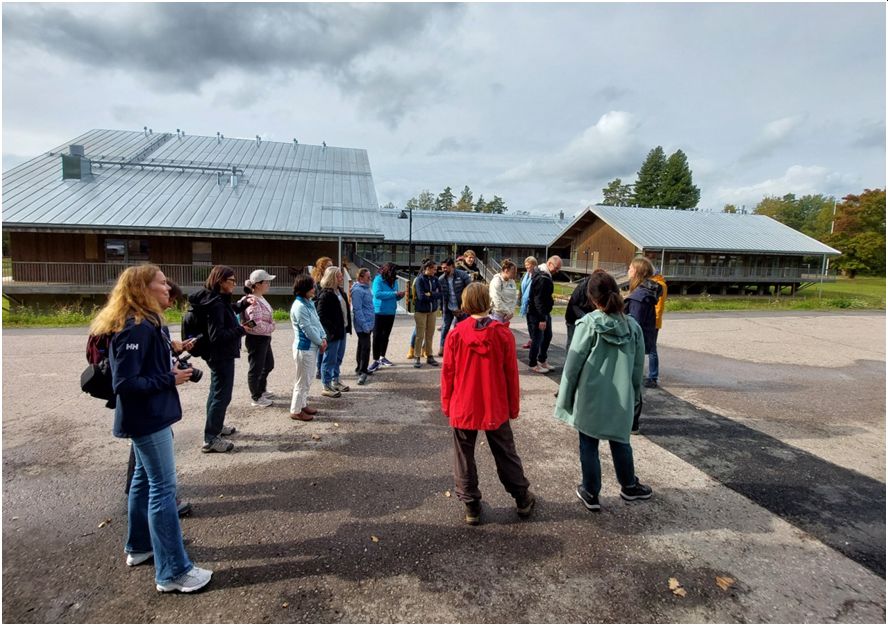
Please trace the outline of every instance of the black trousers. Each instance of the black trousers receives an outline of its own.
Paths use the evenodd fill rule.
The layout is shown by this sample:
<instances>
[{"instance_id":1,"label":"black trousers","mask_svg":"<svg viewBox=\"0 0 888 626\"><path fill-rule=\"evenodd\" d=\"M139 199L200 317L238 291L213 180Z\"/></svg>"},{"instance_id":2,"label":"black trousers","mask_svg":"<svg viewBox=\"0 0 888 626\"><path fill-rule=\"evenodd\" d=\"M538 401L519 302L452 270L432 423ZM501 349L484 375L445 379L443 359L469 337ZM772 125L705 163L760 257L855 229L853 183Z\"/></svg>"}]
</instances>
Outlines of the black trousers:
<instances>
[{"instance_id":1,"label":"black trousers","mask_svg":"<svg viewBox=\"0 0 888 626\"><path fill-rule=\"evenodd\" d=\"M517 499L525 497L530 484L524 475L522 462L517 453L509 421L507 421L495 431L483 431L486 435L490 450L494 457L499 479L508 493ZM482 499L481 493L478 487L478 476L474 453L478 431L453 428L454 455L453 466L456 496L459 500L465 502Z\"/></svg>"},{"instance_id":2,"label":"black trousers","mask_svg":"<svg viewBox=\"0 0 888 626\"><path fill-rule=\"evenodd\" d=\"M371 349L371 333L362 333L358 332L357 334L358 342L356 352L356 371L358 374L367 373L367 369L369 364Z\"/></svg>"},{"instance_id":3,"label":"black trousers","mask_svg":"<svg viewBox=\"0 0 888 626\"><path fill-rule=\"evenodd\" d=\"M271 346L271 336L249 335L245 336L245 343L248 353L249 370L247 379L251 396L254 401L259 399L262 394L267 391L267 379L269 374L274 368L274 358Z\"/></svg>"},{"instance_id":4,"label":"black trousers","mask_svg":"<svg viewBox=\"0 0 888 626\"><path fill-rule=\"evenodd\" d=\"M373 333L373 346L372 344L373 359L376 360L386 355L390 336L396 315L385 315L375 314L375 325Z\"/></svg>"}]
</instances>

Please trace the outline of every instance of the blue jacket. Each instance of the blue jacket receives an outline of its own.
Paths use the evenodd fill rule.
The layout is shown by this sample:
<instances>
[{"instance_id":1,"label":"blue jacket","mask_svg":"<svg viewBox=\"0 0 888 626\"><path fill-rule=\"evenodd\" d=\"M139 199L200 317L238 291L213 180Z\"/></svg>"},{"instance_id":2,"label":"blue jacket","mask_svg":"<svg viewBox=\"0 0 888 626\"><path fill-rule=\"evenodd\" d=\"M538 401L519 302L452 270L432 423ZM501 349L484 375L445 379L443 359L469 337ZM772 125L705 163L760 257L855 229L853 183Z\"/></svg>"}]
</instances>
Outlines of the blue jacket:
<instances>
[{"instance_id":1,"label":"blue jacket","mask_svg":"<svg viewBox=\"0 0 888 626\"><path fill-rule=\"evenodd\" d=\"M378 274L374 279L372 285L372 289L374 312L381 315L395 315L397 311L397 301L399 298L396 287L392 287Z\"/></svg>"},{"instance_id":2,"label":"blue jacket","mask_svg":"<svg viewBox=\"0 0 888 626\"><path fill-rule=\"evenodd\" d=\"M353 312L353 320L356 333L369 333L373 331L375 325L374 304L370 286L356 281L351 288L351 301Z\"/></svg>"},{"instance_id":3,"label":"blue jacket","mask_svg":"<svg viewBox=\"0 0 888 626\"><path fill-rule=\"evenodd\" d=\"M434 276L431 277L421 274L414 281L413 288L414 292L415 312L424 313L428 313L436 311L441 307L441 289L440 284Z\"/></svg>"},{"instance_id":4,"label":"blue jacket","mask_svg":"<svg viewBox=\"0 0 888 626\"><path fill-rule=\"evenodd\" d=\"M533 275L533 271L529 272L526 272L521 283L521 305L520 314L526 317L531 294L531 286Z\"/></svg>"},{"instance_id":5,"label":"blue jacket","mask_svg":"<svg viewBox=\"0 0 888 626\"><path fill-rule=\"evenodd\" d=\"M129 318L120 332L114 334L111 341L110 360L112 375L112 386L116 396L116 406L113 433L116 437L129 438L149 435L165 428L180 420L182 415L181 407L172 369L172 358L168 328L156 326L145 319L136 325L134 318Z\"/></svg>"},{"instance_id":6,"label":"blue jacket","mask_svg":"<svg viewBox=\"0 0 888 626\"><path fill-rule=\"evenodd\" d=\"M456 299L457 307L461 307L461 296L464 289L471 281L469 274L459 269L454 268L453 273L453 282ZM441 287L442 308L446 310L449 306L450 298L450 290L448 276L442 273L438 280Z\"/></svg>"},{"instance_id":7,"label":"blue jacket","mask_svg":"<svg viewBox=\"0 0 888 626\"><path fill-rule=\"evenodd\" d=\"M301 296L297 296L291 308L290 316L292 325L294 329L294 341L293 350L308 350L314 347L319 347L326 338L325 332L313 303Z\"/></svg>"}]
</instances>

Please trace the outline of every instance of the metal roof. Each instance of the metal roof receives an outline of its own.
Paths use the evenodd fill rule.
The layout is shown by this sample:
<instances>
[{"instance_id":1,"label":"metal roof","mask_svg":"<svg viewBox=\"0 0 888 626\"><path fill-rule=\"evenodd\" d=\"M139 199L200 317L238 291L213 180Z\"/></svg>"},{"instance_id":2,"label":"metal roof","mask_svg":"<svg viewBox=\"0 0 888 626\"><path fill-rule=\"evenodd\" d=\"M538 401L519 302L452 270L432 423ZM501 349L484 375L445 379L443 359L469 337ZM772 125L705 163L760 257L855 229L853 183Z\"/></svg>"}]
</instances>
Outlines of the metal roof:
<instances>
[{"instance_id":1,"label":"metal roof","mask_svg":"<svg viewBox=\"0 0 888 626\"><path fill-rule=\"evenodd\" d=\"M317 238L338 236L380 238L378 203L366 150L266 141L116 130L92 130L69 142L3 173L3 221L5 227L159 231L175 233L281 235ZM61 179L61 153L68 154L68 144L83 144L88 159L127 162L126 166L92 165L93 178L87 181ZM237 187L231 188L228 175L199 167L229 169L233 166L240 170Z\"/></svg>"},{"instance_id":2,"label":"metal roof","mask_svg":"<svg viewBox=\"0 0 888 626\"><path fill-rule=\"evenodd\" d=\"M771 218L762 215L715 213L696 211L593 205L582 212L552 240L552 245L569 232L584 228L590 214L598 217L640 249L656 249L721 252L739 252L785 254L836 255L840 252Z\"/></svg>"},{"instance_id":3,"label":"metal roof","mask_svg":"<svg viewBox=\"0 0 888 626\"><path fill-rule=\"evenodd\" d=\"M421 211L413 210L413 243L441 243L448 242L475 245L544 247L559 233L566 222L550 217L531 217L500 214L466 213L443 211ZM386 241L407 242L409 237L409 219L399 219L400 210L384 209L380 211L380 225Z\"/></svg>"}]
</instances>

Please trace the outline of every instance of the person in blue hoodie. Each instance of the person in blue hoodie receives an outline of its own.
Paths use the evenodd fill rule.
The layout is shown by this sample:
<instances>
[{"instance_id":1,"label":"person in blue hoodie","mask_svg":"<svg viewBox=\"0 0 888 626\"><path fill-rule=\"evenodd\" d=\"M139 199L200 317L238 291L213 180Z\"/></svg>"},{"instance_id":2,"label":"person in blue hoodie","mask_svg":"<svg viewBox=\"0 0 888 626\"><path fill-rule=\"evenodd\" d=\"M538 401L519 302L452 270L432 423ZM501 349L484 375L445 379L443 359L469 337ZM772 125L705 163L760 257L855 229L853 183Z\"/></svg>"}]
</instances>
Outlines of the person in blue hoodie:
<instances>
[{"instance_id":1,"label":"person in blue hoodie","mask_svg":"<svg viewBox=\"0 0 888 626\"><path fill-rule=\"evenodd\" d=\"M371 337L375 324L375 313L372 293L370 288L371 276L370 271L366 268L360 268L356 280L351 289L351 302L353 313L353 325L358 338L358 343L356 353L356 372L359 376L357 385L365 385L367 381L371 347Z\"/></svg>"},{"instance_id":2,"label":"person in blue hoodie","mask_svg":"<svg viewBox=\"0 0 888 626\"><path fill-rule=\"evenodd\" d=\"M375 316L372 351L374 360L367 369L369 373L375 372L379 367L390 367L394 364L386 358L387 348L397 309L397 301L404 297L406 291L397 291L397 266L393 263L386 263L380 269L372 284L372 292Z\"/></svg>"},{"instance_id":3,"label":"person in blue hoodie","mask_svg":"<svg viewBox=\"0 0 888 626\"><path fill-rule=\"evenodd\" d=\"M295 279L293 289L295 299L290 312L290 317L294 332L293 356L296 367L296 375L290 407L290 418L299 421L311 421L318 410L308 406L308 394L315 372L318 354L323 354L327 347L327 337L312 300L315 295L315 283L311 276L303 274Z\"/></svg>"},{"instance_id":4,"label":"person in blue hoodie","mask_svg":"<svg viewBox=\"0 0 888 626\"><path fill-rule=\"evenodd\" d=\"M176 386L190 380L193 371L190 367L181 369L173 365L171 337L164 321L163 310L169 306L169 287L162 271L155 265L146 264L127 268L120 276L105 306L96 317L89 330L96 335L112 334L109 357L116 403L113 435L132 440L136 463L128 500L128 530L125 550L127 566L136 566L154 560L156 589L160 591L194 592L209 583L212 575L211 571L194 566L185 550L176 504L176 474L172 427L183 416Z\"/></svg>"}]
</instances>

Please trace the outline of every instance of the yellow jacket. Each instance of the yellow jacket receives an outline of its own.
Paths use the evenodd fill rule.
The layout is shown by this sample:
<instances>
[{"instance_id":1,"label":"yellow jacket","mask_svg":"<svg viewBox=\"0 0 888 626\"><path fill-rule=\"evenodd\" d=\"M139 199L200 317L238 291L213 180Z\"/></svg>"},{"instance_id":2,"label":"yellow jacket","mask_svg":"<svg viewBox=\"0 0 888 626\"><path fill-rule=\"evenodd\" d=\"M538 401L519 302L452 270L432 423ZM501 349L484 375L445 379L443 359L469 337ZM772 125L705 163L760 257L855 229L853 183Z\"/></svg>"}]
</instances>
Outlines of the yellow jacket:
<instances>
[{"instance_id":1,"label":"yellow jacket","mask_svg":"<svg viewBox=\"0 0 888 626\"><path fill-rule=\"evenodd\" d=\"M655 306L656 324L657 329L662 329L662 319L665 306L665 302L667 295L667 285L663 276L658 273L651 277L652 280L660 284L662 288L661 294Z\"/></svg>"}]
</instances>

